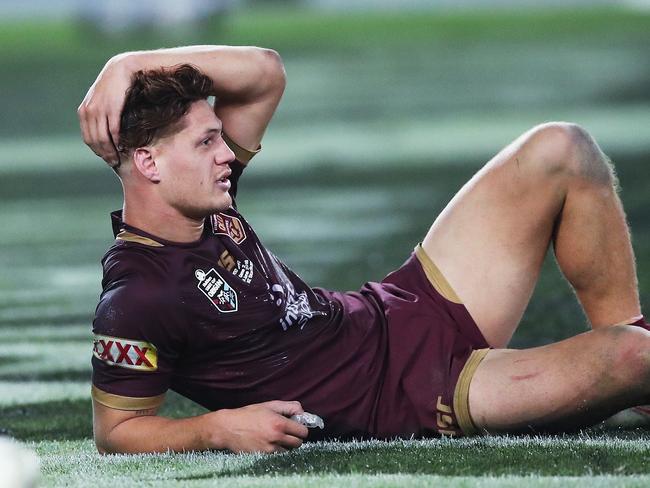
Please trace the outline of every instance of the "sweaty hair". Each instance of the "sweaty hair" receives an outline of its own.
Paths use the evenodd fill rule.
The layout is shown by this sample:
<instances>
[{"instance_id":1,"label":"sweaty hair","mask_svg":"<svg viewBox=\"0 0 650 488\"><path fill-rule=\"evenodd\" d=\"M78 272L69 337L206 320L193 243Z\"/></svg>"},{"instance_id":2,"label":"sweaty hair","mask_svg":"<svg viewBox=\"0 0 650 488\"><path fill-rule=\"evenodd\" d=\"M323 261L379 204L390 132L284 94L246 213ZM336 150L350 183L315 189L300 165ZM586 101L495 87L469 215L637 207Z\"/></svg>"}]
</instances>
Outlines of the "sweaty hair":
<instances>
[{"instance_id":1,"label":"sweaty hair","mask_svg":"<svg viewBox=\"0 0 650 488\"><path fill-rule=\"evenodd\" d=\"M181 119L189 110L192 103L206 99L213 94L213 81L192 65L183 64L172 67L145 71L141 70L134 73L130 86L126 93L125 103L121 114L119 138L119 151L121 156L139 147L148 145L163 137L170 135L181 129L180 124Z\"/></svg>"}]
</instances>

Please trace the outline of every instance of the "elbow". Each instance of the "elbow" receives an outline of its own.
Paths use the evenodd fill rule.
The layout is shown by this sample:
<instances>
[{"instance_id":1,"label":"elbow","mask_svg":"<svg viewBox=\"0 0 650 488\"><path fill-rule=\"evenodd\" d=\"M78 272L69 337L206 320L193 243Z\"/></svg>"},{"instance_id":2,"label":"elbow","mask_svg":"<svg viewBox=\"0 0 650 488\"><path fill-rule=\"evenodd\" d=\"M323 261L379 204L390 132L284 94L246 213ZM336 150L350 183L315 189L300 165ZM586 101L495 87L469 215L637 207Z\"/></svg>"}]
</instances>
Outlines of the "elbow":
<instances>
[{"instance_id":1,"label":"elbow","mask_svg":"<svg viewBox=\"0 0 650 488\"><path fill-rule=\"evenodd\" d=\"M263 78L266 82L271 90L276 91L283 92L286 85L286 73L282 59L278 52L272 49L263 48L259 48L260 58L260 64L263 70Z\"/></svg>"}]
</instances>

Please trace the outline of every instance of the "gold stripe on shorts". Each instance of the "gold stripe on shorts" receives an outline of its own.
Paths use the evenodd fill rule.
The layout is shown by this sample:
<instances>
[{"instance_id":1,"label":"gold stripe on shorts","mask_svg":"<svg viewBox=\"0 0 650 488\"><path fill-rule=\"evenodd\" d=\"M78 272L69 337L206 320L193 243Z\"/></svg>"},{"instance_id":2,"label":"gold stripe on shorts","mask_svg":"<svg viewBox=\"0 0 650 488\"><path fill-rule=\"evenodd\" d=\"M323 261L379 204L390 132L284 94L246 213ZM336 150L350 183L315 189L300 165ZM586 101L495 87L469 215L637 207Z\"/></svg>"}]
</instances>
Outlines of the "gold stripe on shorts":
<instances>
[{"instance_id":1,"label":"gold stripe on shorts","mask_svg":"<svg viewBox=\"0 0 650 488\"><path fill-rule=\"evenodd\" d=\"M461 304L463 303L458 296L446 279L442 273L426 253L421 244L418 244L414 250L419 261L429 281L437 292L446 299L454 303Z\"/></svg>"},{"instance_id":2,"label":"gold stripe on shorts","mask_svg":"<svg viewBox=\"0 0 650 488\"><path fill-rule=\"evenodd\" d=\"M460 428L465 435L472 435L480 433L472 421L469 405L469 390L470 384L477 368L489 351L489 348L473 350L460 374L454 391L453 406L457 421Z\"/></svg>"},{"instance_id":3,"label":"gold stripe on shorts","mask_svg":"<svg viewBox=\"0 0 650 488\"><path fill-rule=\"evenodd\" d=\"M99 403L110 408L132 411L139 410L147 410L157 408L163 403L165 395L163 392L163 394L151 397L127 397L108 393L101 390L94 385L92 385L92 398Z\"/></svg>"}]
</instances>

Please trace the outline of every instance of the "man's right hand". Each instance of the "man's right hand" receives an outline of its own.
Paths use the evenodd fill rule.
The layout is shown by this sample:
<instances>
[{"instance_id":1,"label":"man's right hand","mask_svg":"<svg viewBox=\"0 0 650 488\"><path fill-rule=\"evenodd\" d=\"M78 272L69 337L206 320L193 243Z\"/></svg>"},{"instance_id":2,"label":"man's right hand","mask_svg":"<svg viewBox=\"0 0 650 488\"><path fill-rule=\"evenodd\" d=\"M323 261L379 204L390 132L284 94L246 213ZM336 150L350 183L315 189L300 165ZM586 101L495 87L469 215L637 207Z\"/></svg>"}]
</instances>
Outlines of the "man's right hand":
<instances>
[{"instance_id":1,"label":"man's right hand","mask_svg":"<svg viewBox=\"0 0 650 488\"><path fill-rule=\"evenodd\" d=\"M120 158L118 151L121 113L125 100L126 94L131 82L131 76L137 69L137 64L126 54L113 57L108 61L86 94L77 111L82 135L84 141L94 153L103 159L112 167L119 166Z\"/></svg>"},{"instance_id":2,"label":"man's right hand","mask_svg":"<svg viewBox=\"0 0 650 488\"><path fill-rule=\"evenodd\" d=\"M280 452L299 447L308 436L308 428L301 424L287 417L305 412L297 401L282 401L276 400L230 410L221 410L214 413L219 425L215 430L215 448L224 448L237 453L244 452L263 452L267 453Z\"/></svg>"},{"instance_id":3,"label":"man's right hand","mask_svg":"<svg viewBox=\"0 0 650 488\"><path fill-rule=\"evenodd\" d=\"M175 419L157 416L157 407L148 410L130 411L108 407L93 400L93 409L94 437L98 450L102 453L136 453L176 451L200 451L208 449L226 449L236 452L282 452L300 446L308 434L308 428L288 417L305 412L298 401L272 401L246 406L241 408L219 410L194 417Z\"/></svg>"}]
</instances>

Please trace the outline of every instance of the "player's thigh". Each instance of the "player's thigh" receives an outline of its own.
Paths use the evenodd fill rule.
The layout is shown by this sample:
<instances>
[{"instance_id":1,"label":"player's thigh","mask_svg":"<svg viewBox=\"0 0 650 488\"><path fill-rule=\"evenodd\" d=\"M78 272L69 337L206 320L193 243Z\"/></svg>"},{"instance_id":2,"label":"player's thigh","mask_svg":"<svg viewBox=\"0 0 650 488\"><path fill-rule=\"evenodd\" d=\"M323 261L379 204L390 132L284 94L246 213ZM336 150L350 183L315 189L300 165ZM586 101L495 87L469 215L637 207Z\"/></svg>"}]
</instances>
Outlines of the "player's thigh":
<instances>
[{"instance_id":1,"label":"player's thigh","mask_svg":"<svg viewBox=\"0 0 650 488\"><path fill-rule=\"evenodd\" d=\"M504 149L481 169L454 197L435 221L423 241L423 248L440 269L467 308L488 341L493 347L505 347L519 322L533 290L552 235L555 218L561 209L563 196L562 176L561 156L553 139L562 140L543 128L536 128L523 135Z\"/></svg>"},{"instance_id":2,"label":"player's thigh","mask_svg":"<svg viewBox=\"0 0 650 488\"><path fill-rule=\"evenodd\" d=\"M595 423L624 408L647 401L650 370L650 333L637 327L615 326L587 332L554 344L523 350L491 350L476 370L469 389L469 408L475 424L479 429L491 432L521 432L532 428L538 430L570 430Z\"/></svg>"}]
</instances>

